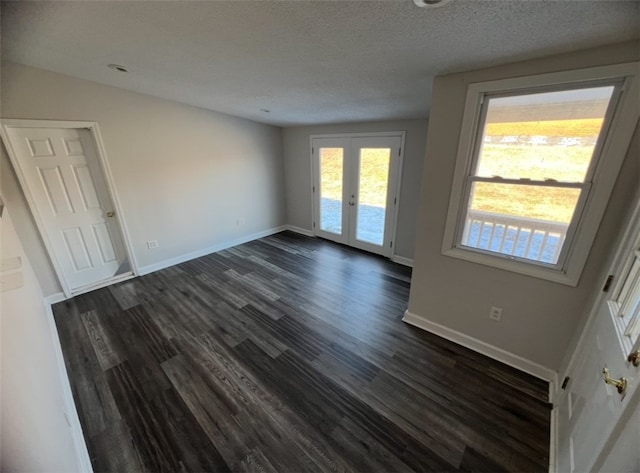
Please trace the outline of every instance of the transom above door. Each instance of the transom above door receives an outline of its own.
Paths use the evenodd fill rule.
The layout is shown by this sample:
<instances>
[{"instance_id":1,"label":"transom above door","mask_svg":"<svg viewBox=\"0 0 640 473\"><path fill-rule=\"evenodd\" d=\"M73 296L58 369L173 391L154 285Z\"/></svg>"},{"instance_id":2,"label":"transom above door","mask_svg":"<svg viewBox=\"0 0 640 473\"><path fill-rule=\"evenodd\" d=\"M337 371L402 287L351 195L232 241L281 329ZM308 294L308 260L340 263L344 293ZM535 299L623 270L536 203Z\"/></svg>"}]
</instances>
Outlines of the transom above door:
<instances>
[{"instance_id":1,"label":"transom above door","mask_svg":"<svg viewBox=\"0 0 640 473\"><path fill-rule=\"evenodd\" d=\"M327 239L386 256L391 256L397 211L404 132L363 135L315 136L311 138L314 181L313 187L314 207L314 234Z\"/></svg>"}]
</instances>

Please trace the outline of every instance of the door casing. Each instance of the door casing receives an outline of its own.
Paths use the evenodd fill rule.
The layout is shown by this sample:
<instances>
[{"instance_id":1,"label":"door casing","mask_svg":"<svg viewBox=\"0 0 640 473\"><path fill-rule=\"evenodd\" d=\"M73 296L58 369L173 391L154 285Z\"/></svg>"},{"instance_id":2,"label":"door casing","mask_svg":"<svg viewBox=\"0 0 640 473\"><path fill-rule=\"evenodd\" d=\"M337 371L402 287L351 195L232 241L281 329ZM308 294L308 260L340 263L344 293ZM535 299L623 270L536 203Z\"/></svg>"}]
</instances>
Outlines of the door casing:
<instances>
[{"instance_id":1,"label":"door casing","mask_svg":"<svg viewBox=\"0 0 640 473\"><path fill-rule=\"evenodd\" d=\"M138 268L132 248L131 241L120 202L117 195L106 152L97 122L79 121L39 120L23 119L1 119L0 133L10 159L46 249L64 293L67 298L137 276ZM53 247L47 235L46 228L35 204L34 199L18 164L17 156L8 137L9 128L41 128L74 129L88 129L95 148L99 167L101 171L110 197L118 217L118 224L123 242L125 252L131 268L131 273L121 276L116 276L92 285L84 286L78 290L72 291L57 260Z\"/></svg>"},{"instance_id":2,"label":"door casing","mask_svg":"<svg viewBox=\"0 0 640 473\"><path fill-rule=\"evenodd\" d=\"M310 135L309 144L309 149L311 176L311 180L312 186L315 186L318 178L313 150L313 145L314 139L334 139L338 140L356 138L396 137L400 137L400 152L397 158L397 169L394 185L396 197L396 205L392 206L391 227L391 240L393 244L387 257L392 258L395 256L395 251L397 239L397 224L401 200L400 196L401 192L401 185L406 132L402 131L391 131L389 132L374 132L352 133L326 134L318 134ZM312 213L312 231L314 235L317 235L319 216L316 209L315 194L312 187L310 190L310 194ZM349 234L345 233L345 241L335 240L346 245ZM394 177L394 172L390 171L390 175Z\"/></svg>"}]
</instances>

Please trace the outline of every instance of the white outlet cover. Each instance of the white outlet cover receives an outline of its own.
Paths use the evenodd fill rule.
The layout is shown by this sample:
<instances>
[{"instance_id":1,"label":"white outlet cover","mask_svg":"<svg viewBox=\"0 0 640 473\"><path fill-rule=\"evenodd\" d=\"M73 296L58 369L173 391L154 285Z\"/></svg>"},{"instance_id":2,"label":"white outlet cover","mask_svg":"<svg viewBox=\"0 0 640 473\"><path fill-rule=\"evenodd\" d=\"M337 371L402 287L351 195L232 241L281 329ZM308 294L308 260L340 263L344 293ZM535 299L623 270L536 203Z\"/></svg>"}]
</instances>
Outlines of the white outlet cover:
<instances>
[{"instance_id":1,"label":"white outlet cover","mask_svg":"<svg viewBox=\"0 0 640 473\"><path fill-rule=\"evenodd\" d=\"M502 312L502 308L495 307L491 307L489 315L489 319L497 321L501 320Z\"/></svg>"}]
</instances>

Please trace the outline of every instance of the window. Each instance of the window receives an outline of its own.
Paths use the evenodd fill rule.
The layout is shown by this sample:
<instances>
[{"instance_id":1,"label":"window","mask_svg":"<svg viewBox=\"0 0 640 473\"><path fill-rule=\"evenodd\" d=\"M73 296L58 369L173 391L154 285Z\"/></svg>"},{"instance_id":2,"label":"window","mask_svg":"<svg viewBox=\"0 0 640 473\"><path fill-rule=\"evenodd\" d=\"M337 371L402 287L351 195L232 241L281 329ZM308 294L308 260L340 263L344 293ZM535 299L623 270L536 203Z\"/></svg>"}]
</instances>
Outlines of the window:
<instances>
[{"instance_id":1,"label":"window","mask_svg":"<svg viewBox=\"0 0 640 473\"><path fill-rule=\"evenodd\" d=\"M614 298L608 301L608 305L619 333L625 351L629 351L640 335L640 250L637 242L635 247L629 256L618 288L614 293ZM640 238L636 240L640 243Z\"/></svg>"},{"instance_id":2,"label":"window","mask_svg":"<svg viewBox=\"0 0 640 473\"><path fill-rule=\"evenodd\" d=\"M638 65L623 65L469 85L443 248L444 254L576 286L634 129L623 121L637 122L638 111L628 96L637 97L637 79L634 73Z\"/></svg>"}]
</instances>

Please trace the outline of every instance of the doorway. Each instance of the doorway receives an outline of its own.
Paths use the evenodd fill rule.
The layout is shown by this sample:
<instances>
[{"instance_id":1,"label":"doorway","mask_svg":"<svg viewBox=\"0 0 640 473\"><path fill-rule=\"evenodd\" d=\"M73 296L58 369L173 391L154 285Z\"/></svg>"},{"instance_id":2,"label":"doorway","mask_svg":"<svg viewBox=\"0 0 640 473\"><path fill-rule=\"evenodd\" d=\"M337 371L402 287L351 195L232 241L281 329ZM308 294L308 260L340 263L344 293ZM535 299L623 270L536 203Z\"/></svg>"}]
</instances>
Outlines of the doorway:
<instances>
[{"instance_id":1,"label":"doorway","mask_svg":"<svg viewBox=\"0 0 640 473\"><path fill-rule=\"evenodd\" d=\"M53 265L65 294L68 297L132 277L134 272L130 251L118 209L109 183L107 163L104 159L97 124L84 122L57 122L34 120L2 120L2 136L12 163Z\"/></svg>"},{"instance_id":2,"label":"doorway","mask_svg":"<svg viewBox=\"0 0 640 473\"><path fill-rule=\"evenodd\" d=\"M314 209L314 235L388 257L392 256L400 185L404 132L390 132L389 133L321 136L312 136L311 141L314 182L313 187Z\"/></svg>"}]
</instances>

